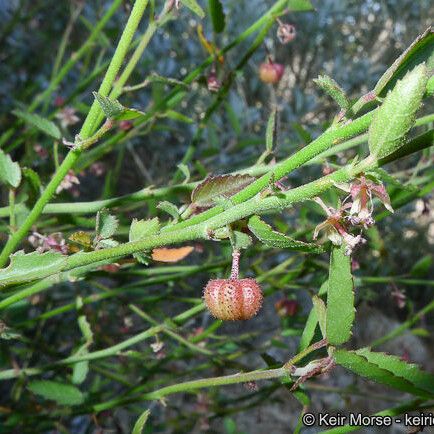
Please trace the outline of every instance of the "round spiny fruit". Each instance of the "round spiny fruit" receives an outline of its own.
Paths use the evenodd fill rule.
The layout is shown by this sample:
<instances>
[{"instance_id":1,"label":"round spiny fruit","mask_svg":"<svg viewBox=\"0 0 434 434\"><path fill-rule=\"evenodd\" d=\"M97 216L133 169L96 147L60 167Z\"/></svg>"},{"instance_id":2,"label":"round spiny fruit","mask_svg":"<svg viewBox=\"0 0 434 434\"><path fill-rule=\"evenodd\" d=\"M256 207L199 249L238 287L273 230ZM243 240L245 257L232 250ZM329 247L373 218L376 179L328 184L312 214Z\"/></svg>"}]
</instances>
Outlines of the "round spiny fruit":
<instances>
[{"instance_id":1,"label":"round spiny fruit","mask_svg":"<svg viewBox=\"0 0 434 434\"><path fill-rule=\"evenodd\" d=\"M267 62L261 64L259 70L259 76L262 81L266 83L276 84L280 81L283 75L284 71L284 65L277 63Z\"/></svg>"},{"instance_id":2,"label":"round spiny fruit","mask_svg":"<svg viewBox=\"0 0 434 434\"><path fill-rule=\"evenodd\" d=\"M222 320L247 320L255 316L261 307L263 298L262 291L255 279L247 278L243 279L218 279L210 280L206 286L204 292L204 301L213 316Z\"/></svg>"}]
</instances>

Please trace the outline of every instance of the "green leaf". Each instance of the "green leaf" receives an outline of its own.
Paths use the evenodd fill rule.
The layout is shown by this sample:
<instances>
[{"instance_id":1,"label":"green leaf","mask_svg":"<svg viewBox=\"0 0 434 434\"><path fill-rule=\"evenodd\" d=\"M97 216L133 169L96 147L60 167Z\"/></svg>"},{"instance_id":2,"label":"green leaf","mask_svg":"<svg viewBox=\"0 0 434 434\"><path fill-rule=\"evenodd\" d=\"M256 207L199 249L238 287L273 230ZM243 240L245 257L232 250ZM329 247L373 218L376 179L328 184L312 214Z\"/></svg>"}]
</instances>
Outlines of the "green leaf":
<instances>
[{"instance_id":1,"label":"green leaf","mask_svg":"<svg viewBox=\"0 0 434 434\"><path fill-rule=\"evenodd\" d=\"M196 0L181 0L182 5L183 4L201 18L203 18L205 17L205 13L201 7L197 2Z\"/></svg>"},{"instance_id":2,"label":"green leaf","mask_svg":"<svg viewBox=\"0 0 434 434\"><path fill-rule=\"evenodd\" d=\"M190 124L194 123L194 120L187 116L183 114L173 110L168 110L163 114L170 119Z\"/></svg>"},{"instance_id":3,"label":"green leaf","mask_svg":"<svg viewBox=\"0 0 434 434\"><path fill-rule=\"evenodd\" d=\"M42 187L41 181L39 175L33 170L24 166L22 169L22 174L27 183L29 187L28 191L29 197L26 202L31 206L33 206L39 197L41 193Z\"/></svg>"},{"instance_id":4,"label":"green leaf","mask_svg":"<svg viewBox=\"0 0 434 434\"><path fill-rule=\"evenodd\" d=\"M33 113L29 113L19 110L14 110L12 113L21 119L26 123L38 129L44 133L56 139L57 140L61 140L62 135L58 127L52 122L38 115Z\"/></svg>"},{"instance_id":5,"label":"green leaf","mask_svg":"<svg viewBox=\"0 0 434 434\"><path fill-rule=\"evenodd\" d=\"M220 197L228 198L237 193L252 182L255 179L248 175L220 175L218 176L209 176L194 189L191 196L191 202L200 207L207 207L212 206L217 198Z\"/></svg>"},{"instance_id":6,"label":"green leaf","mask_svg":"<svg viewBox=\"0 0 434 434\"><path fill-rule=\"evenodd\" d=\"M74 364L73 369L72 379L72 383L76 385L82 384L85 380L89 371L89 361L85 360L85 361L78 362ZM83 351L81 354L83 355L87 353L87 351Z\"/></svg>"},{"instance_id":7,"label":"green leaf","mask_svg":"<svg viewBox=\"0 0 434 434\"><path fill-rule=\"evenodd\" d=\"M422 277L427 276L431 267L433 262L433 258L432 255L426 255L418 260L413 266L410 272L411 275L417 277Z\"/></svg>"},{"instance_id":8,"label":"green leaf","mask_svg":"<svg viewBox=\"0 0 434 434\"><path fill-rule=\"evenodd\" d=\"M29 383L27 388L35 394L39 395L48 400L54 401L61 405L73 406L82 404L84 401L84 396L80 390L74 386L54 381L42 380L36 380Z\"/></svg>"},{"instance_id":9,"label":"green leaf","mask_svg":"<svg viewBox=\"0 0 434 434\"><path fill-rule=\"evenodd\" d=\"M377 96L384 97L389 90L395 87L398 80L403 78L407 72L413 70L416 66L425 62L428 70L433 69L434 67L434 32L430 26L425 32L417 37L413 42L396 60L388 70L384 73L375 86L374 91Z\"/></svg>"},{"instance_id":10,"label":"green leaf","mask_svg":"<svg viewBox=\"0 0 434 434\"><path fill-rule=\"evenodd\" d=\"M181 163L177 165L178 169L181 171L184 176L184 179L183 184L185 184L189 182L190 178L190 171L187 165L183 163Z\"/></svg>"},{"instance_id":11,"label":"green leaf","mask_svg":"<svg viewBox=\"0 0 434 434\"><path fill-rule=\"evenodd\" d=\"M309 346L313 339L318 322L317 310L313 307L310 312L305 324L305 326L300 339L299 348L299 353L305 349Z\"/></svg>"},{"instance_id":12,"label":"green leaf","mask_svg":"<svg viewBox=\"0 0 434 434\"><path fill-rule=\"evenodd\" d=\"M135 241L143 239L156 234L160 228L160 224L158 218L155 218L147 220L141 220L133 219L130 227L129 236L129 241ZM146 252L144 253L136 253L132 256L139 262L143 264L148 264L149 260L149 256Z\"/></svg>"},{"instance_id":13,"label":"green leaf","mask_svg":"<svg viewBox=\"0 0 434 434\"><path fill-rule=\"evenodd\" d=\"M327 334L326 333L326 319L327 317L326 306L323 300L319 297L315 295L312 298L313 305L316 312L316 317L318 318L318 322L323 338L326 338Z\"/></svg>"},{"instance_id":14,"label":"green leaf","mask_svg":"<svg viewBox=\"0 0 434 434\"><path fill-rule=\"evenodd\" d=\"M17 188L21 182L21 170L19 164L15 162L13 162L9 154L5 154L0 148L0 183L6 184L13 188Z\"/></svg>"},{"instance_id":15,"label":"green leaf","mask_svg":"<svg viewBox=\"0 0 434 434\"><path fill-rule=\"evenodd\" d=\"M6 268L0 270L0 287L2 287L13 284L27 282L60 272L68 257L56 252L48 252L41 254L37 252L33 252L29 254L24 254L21 250L10 257L10 265Z\"/></svg>"},{"instance_id":16,"label":"green leaf","mask_svg":"<svg viewBox=\"0 0 434 434\"><path fill-rule=\"evenodd\" d=\"M414 395L429 398L434 396L434 377L433 375L423 371L414 364L408 364L395 356L373 352L366 348L355 351L337 350L332 353L336 363L360 375L377 382Z\"/></svg>"},{"instance_id":17,"label":"green leaf","mask_svg":"<svg viewBox=\"0 0 434 434\"><path fill-rule=\"evenodd\" d=\"M97 236L95 237L98 241L112 237L115 233L118 227L119 223L116 217L110 214L107 209L103 209L98 212L96 218L96 227L95 231Z\"/></svg>"},{"instance_id":18,"label":"green leaf","mask_svg":"<svg viewBox=\"0 0 434 434\"><path fill-rule=\"evenodd\" d=\"M343 89L339 86L337 82L330 77L326 75L321 75L317 77L319 78L313 80L316 85L317 85L332 98L338 105L344 111L348 110L350 106L350 102L347 97Z\"/></svg>"},{"instance_id":19,"label":"green leaf","mask_svg":"<svg viewBox=\"0 0 434 434\"><path fill-rule=\"evenodd\" d=\"M252 244L252 240L250 236L249 235L239 231L233 231L233 248L237 250L240 249L247 249Z\"/></svg>"},{"instance_id":20,"label":"green leaf","mask_svg":"<svg viewBox=\"0 0 434 434\"><path fill-rule=\"evenodd\" d=\"M389 92L380 108L375 112L368 134L368 141L371 154L378 159L383 158L391 154L402 146L406 135L414 123L416 113L420 106L425 89L427 80L427 70L425 65L421 64L408 73L402 80L398 81L393 90Z\"/></svg>"},{"instance_id":21,"label":"green leaf","mask_svg":"<svg viewBox=\"0 0 434 434\"><path fill-rule=\"evenodd\" d=\"M125 107L121 104L118 100L103 96L96 92L93 92L94 97L98 102L107 118L120 121L125 120L131 120L136 119L143 116L146 114L138 110Z\"/></svg>"},{"instance_id":22,"label":"green leaf","mask_svg":"<svg viewBox=\"0 0 434 434\"><path fill-rule=\"evenodd\" d=\"M311 1L309 0L288 0L288 4L287 7L290 12L298 12L309 11L314 10L314 8Z\"/></svg>"},{"instance_id":23,"label":"green leaf","mask_svg":"<svg viewBox=\"0 0 434 434\"><path fill-rule=\"evenodd\" d=\"M148 409L144 411L137 420L133 428L132 433L133 434L142 434L143 432L143 430L148 419L150 414L150 410Z\"/></svg>"},{"instance_id":24,"label":"green leaf","mask_svg":"<svg viewBox=\"0 0 434 434\"><path fill-rule=\"evenodd\" d=\"M167 213L173 217L176 221L179 217L179 211L177 207L175 205L168 201L163 201L159 203L158 202L157 208Z\"/></svg>"},{"instance_id":25,"label":"green leaf","mask_svg":"<svg viewBox=\"0 0 434 434\"><path fill-rule=\"evenodd\" d=\"M268 121L266 131L266 150L270 152L275 148L277 132L277 115L276 117L277 112L276 108L273 108Z\"/></svg>"},{"instance_id":26,"label":"green leaf","mask_svg":"<svg viewBox=\"0 0 434 434\"><path fill-rule=\"evenodd\" d=\"M248 227L253 234L264 244L271 247L284 248L299 251L313 253L319 253L324 252L324 247L311 243L307 243L296 240L276 231L273 230L273 228L263 221L257 216L252 216L248 222Z\"/></svg>"},{"instance_id":27,"label":"green leaf","mask_svg":"<svg viewBox=\"0 0 434 434\"><path fill-rule=\"evenodd\" d=\"M220 0L208 0L208 6L213 26L213 28L216 33L220 33L224 30L225 26L225 16L222 4Z\"/></svg>"},{"instance_id":28,"label":"green leaf","mask_svg":"<svg viewBox=\"0 0 434 434\"><path fill-rule=\"evenodd\" d=\"M332 248L329 273L327 299L327 308L326 331L328 342L332 345L339 345L349 341L351 334L351 330L355 315L354 301L353 280L351 272L351 257L345 254L345 246L341 246Z\"/></svg>"},{"instance_id":29,"label":"green leaf","mask_svg":"<svg viewBox=\"0 0 434 434\"><path fill-rule=\"evenodd\" d=\"M129 234L129 241L135 241L144 239L150 236L154 235L158 232L160 228L160 224L158 218L157 217L147 220L141 220L133 219L130 227Z\"/></svg>"}]
</instances>

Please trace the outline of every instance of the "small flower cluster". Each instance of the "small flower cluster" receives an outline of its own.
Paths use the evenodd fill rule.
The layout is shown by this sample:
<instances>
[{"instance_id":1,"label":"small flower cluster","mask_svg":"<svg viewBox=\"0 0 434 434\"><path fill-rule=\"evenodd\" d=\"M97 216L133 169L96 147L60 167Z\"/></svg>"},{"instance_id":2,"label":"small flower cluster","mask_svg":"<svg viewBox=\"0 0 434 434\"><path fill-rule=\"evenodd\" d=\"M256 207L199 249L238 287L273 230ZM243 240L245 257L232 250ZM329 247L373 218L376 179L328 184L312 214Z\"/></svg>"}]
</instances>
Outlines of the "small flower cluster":
<instances>
[{"instance_id":1,"label":"small flower cluster","mask_svg":"<svg viewBox=\"0 0 434 434\"><path fill-rule=\"evenodd\" d=\"M354 235L348 232L353 228L367 229L375 223L372 215L374 210L373 201L373 197L378 198L389 211L393 211L388 194L383 184L377 180L373 181L363 174L350 184L336 184L336 186L349 194L340 206L336 209L329 207L318 197L314 199L323 209L327 215L327 219L315 228L313 238L316 239L320 231L324 230L328 239L335 245L339 246L345 243L346 249L346 254L349 256L357 245L367 242L360 234Z\"/></svg>"},{"instance_id":2,"label":"small flower cluster","mask_svg":"<svg viewBox=\"0 0 434 434\"><path fill-rule=\"evenodd\" d=\"M58 252L64 255L68 254L68 247L62 233L54 233L46 236L40 234L34 231L28 238L29 243L40 253L48 252L49 251Z\"/></svg>"}]
</instances>

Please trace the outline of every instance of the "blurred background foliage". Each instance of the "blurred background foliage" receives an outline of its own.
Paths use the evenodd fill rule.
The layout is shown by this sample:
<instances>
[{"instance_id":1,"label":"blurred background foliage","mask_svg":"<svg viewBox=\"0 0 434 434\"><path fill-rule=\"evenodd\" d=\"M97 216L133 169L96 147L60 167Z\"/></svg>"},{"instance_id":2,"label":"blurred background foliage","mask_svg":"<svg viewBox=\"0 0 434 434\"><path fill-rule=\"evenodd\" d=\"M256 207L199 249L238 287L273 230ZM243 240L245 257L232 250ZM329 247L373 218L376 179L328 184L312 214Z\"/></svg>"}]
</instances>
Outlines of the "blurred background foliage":
<instances>
[{"instance_id":1,"label":"blurred background foliage","mask_svg":"<svg viewBox=\"0 0 434 434\"><path fill-rule=\"evenodd\" d=\"M324 72L334 78L353 99L371 90L380 76L413 39L432 23L434 4L429 0L316 0L314 12L290 13L283 20L296 25L297 37L290 45L278 44L273 26L266 40L238 72L226 97L219 104L200 79L193 83L176 110L179 115L155 117L145 128L101 154L102 174L96 175L93 157L79 161L79 190L60 193L59 201L92 200L120 195L151 185L160 186L183 181L177 166L181 161L188 165L193 180L252 166L264 149L265 126L273 104L279 106L277 161L293 153L325 129L337 112L335 104L316 87L312 80ZM246 324L222 325L203 312L177 322L177 333L195 343L193 349L162 332L156 340L165 346L157 352L145 344L126 355L93 363L85 383L90 404L126 397L130 391L147 391L183 380L259 368L271 360L284 361L294 352L310 306L310 295L315 294L327 275L327 257L314 257L257 247L247 250L241 265L244 275L259 275L268 297L262 315ZM104 348L139 332L154 321L171 325L173 316L200 302L201 289L210 276L227 275L230 246L202 243L180 266L133 267L120 275L96 272L85 281L63 283L3 312L2 320L10 327L20 327L21 340L12 348L9 340L1 343L0 363L6 367L18 359L29 366L42 365L53 357L68 356L80 343L80 332L76 324L78 312L85 312L94 334L94 348ZM399 209L394 216L384 215L370 232L369 243L356 254L355 269L359 313L355 340L365 345L382 336L432 301L432 250L434 231L430 199L426 196ZM107 0L0 0L0 131L6 131L15 121L12 109L27 106L49 84L62 36L67 34L66 48L60 64L74 55L111 2ZM241 386L170 397L165 404L154 402L148 432L183 433L205 431L221 433L290 432L296 425L300 406L280 384L271 384L248 390ZM139 403L126 408L122 404L92 417L92 404L75 411L41 404L25 390L25 377L13 383L0 383L0 432L48 432L97 433L126 432L146 403ZM156 33L128 84L142 83L151 72L179 80L208 58L196 35L199 19L184 7L176 18ZM132 2L125 1L93 46L64 79L50 101L38 109L38 113L53 119L60 109L55 99L63 98L82 120L92 100L91 91L97 88L106 61L110 58ZM352 385L354 379L343 372L334 379L320 379L306 389L316 410L327 408L376 411L401 398L365 384ZM221 34L213 36L210 19L203 20L204 34L220 48L229 43L273 5L269 0L223 0L227 26ZM37 171L45 183L54 170L50 140L21 128L4 146L18 160ZM379 347L420 363L432 370L432 320L426 317L392 347ZM323 217L311 203L273 218L274 226L287 233L307 234ZM144 110L167 94L168 85L156 83L120 97L122 104ZM344 164L357 154L351 150L292 174L284 183L288 188L317 177L328 164ZM92 218L61 216L44 220L38 231L46 233L92 227ZM428 152L393 167L401 182L418 179L418 172L407 167L419 167L424 182L434 177L427 167ZM283 78L276 87L267 86L258 79L257 69L269 53L274 60L287 66ZM156 199L118 211L125 235L131 217L156 215ZM232 71L251 43L250 39L225 55L222 76ZM101 295L97 303L86 303L84 310L74 308L75 296ZM64 314L45 319L39 315L72 302ZM78 132L79 122L63 131L70 140ZM273 305L280 300L292 301L282 313ZM154 318L137 315L129 303L137 305ZM393 200L403 193L401 188L388 185ZM40 159L34 145L40 145L50 156ZM168 198L178 204L189 199L179 195ZM366 393L375 397L370 403L357 395ZM329 193L331 205L338 196ZM58 379L71 374L65 369Z\"/></svg>"}]
</instances>

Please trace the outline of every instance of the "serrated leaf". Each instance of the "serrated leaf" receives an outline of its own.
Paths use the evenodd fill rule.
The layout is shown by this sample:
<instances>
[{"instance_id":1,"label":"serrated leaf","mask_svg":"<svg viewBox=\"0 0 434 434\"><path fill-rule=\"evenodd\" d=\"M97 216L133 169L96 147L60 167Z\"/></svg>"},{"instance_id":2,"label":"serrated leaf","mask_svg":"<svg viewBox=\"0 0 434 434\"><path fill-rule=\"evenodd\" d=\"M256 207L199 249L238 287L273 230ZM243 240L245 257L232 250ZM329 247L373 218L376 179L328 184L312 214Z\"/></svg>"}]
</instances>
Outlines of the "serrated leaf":
<instances>
[{"instance_id":1,"label":"serrated leaf","mask_svg":"<svg viewBox=\"0 0 434 434\"><path fill-rule=\"evenodd\" d=\"M401 147L404 142L404 138L414 123L416 113L420 106L425 89L427 80L427 70L425 65L421 64L408 73L402 80L398 81L395 87L387 95L383 103L376 111L369 129L368 136L368 142L370 151L373 156L378 159L388 156Z\"/></svg>"},{"instance_id":2,"label":"serrated leaf","mask_svg":"<svg viewBox=\"0 0 434 434\"><path fill-rule=\"evenodd\" d=\"M266 150L270 152L275 148L277 131L277 115L276 117L277 112L276 108L273 108L273 109L268 120L266 131Z\"/></svg>"},{"instance_id":3,"label":"serrated leaf","mask_svg":"<svg viewBox=\"0 0 434 434\"><path fill-rule=\"evenodd\" d=\"M21 170L19 164L15 162L13 162L9 154L5 154L0 148L0 182L8 185L13 188L17 188L21 182Z\"/></svg>"},{"instance_id":4,"label":"serrated leaf","mask_svg":"<svg viewBox=\"0 0 434 434\"><path fill-rule=\"evenodd\" d=\"M6 268L0 270L0 287L3 287L12 284L30 281L60 272L68 257L56 252L48 252L41 254L37 252L33 252L29 254L24 254L21 250L10 257L10 265Z\"/></svg>"},{"instance_id":5,"label":"serrated leaf","mask_svg":"<svg viewBox=\"0 0 434 434\"><path fill-rule=\"evenodd\" d=\"M144 411L137 420L133 428L132 433L133 434L142 434L143 432L143 430L148 419L150 414L150 410L148 409Z\"/></svg>"},{"instance_id":6,"label":"serrated leaf","mask_svg":"<svg viewBox=\"0 0 434 434\"><path fill-rule=\"evenodd\" d=\"M26 123L38 129L42 132L56 139L57 140L61 140L62 135L58 127L52 122L38 115L33 113L29 113L19 110L15 110L11 112L21 119Z\"/></svg>"},{"instance_id":7,"label":"serrated leaf","mask_svg":"<svg viewBox=\"0 0 434 434\"><path fill-rule=\"evenodd\" d=\"M127 120L131 120L136 119L145 115L146 114L138 110L125 107L116 99L112 99L106 96L103 96L96 92L93 92L94 97L98 102L105 115L108 119L119 120L117 121Z\"/></svg>"},{"instance_id":8,"label":"serrated leaf","mask_svg":"<svg viewBox=\"0 0 434 434\"><path fill-rule=\"evenodd\" d=\"M345 245L338 247L334 246L331 253L327 297L327 306L326 333L328 341L331 345L339 345L345 343L350 339L352 326L355 317L354 298L354 286L351 271L351 257L345 254Z\"/></svg>"},{"instance_id":9,"label":"serrated leaf","mask_svg":"<svg viewBox=\"0 0 434 434\"><path fill-rule=\"evenodd\" d=\"M332 98L338 105L342 110L348 110L350 106L350 102L347 97L344 91L335 80L330 77L326 75L321 75L317 77L319 78L313 80L317 86L318 86Z\"/></svg>"},{"instance_id":10,"label":"serrated leaf","mask_svg":"<svg viewBox=\"0 0 434 434\"><path fill-rule=\"evenodd\" d=\"M249 235L244 233L240 231L233 231L232 236L233 248L236 250L243 249L247 249L252 243L252 239Z\"/></svg>"},{"instance_id":11,"label":"serrated leaf","mask_svg":"<svg viewBox=\"0 0 434 434\"><path fill-rule=\"evenodd\" d=\"M54 381L42 380L36 380L30 382L27 387L32 392L48 400L54 401L61 405L73 406L82 404L84 401L84 394L75 386Z\"/></svg>"},{"instance_id":12,"label":"serrated leaf","mask_svg":"<svg viewBox=\"0 0 434 434\"><path fill-rule=\"evenodd\" d=\"M430 26L425 32L417 37L413 42L395 61L379 80L375 86L374 91L377 96L384 97L388 91L394 87L399 79L401 79L405 76L407 72L412 70L418 65L424 62L426 63L427 69L434 69L434 32Z\"/></svg>"},{"instance_id":13,"label":"serrated leaf","mask_svg":"<svg viewBox=\"0 0 434 434\"><path fill-rule=\"evenodd\" d=\"M311 243L307 243L296 240L288 236L273 230L273 228L262 220L257 216L252 216L248 222L248 229L264 244L271 247L282 248L299 251L313 253L319 253L324 252L324 247Z\"/></svg>"},{"instance_id":14,"label":"serrated leaf","mask_svg":"<svg viewBox=\"0 0 434 434\"><path fill-rule=\"evenodd\" d=\"M426 391L434 395L434 375L431 374L420 369L417 365L409 363L394 355L391 355L379 352L373 352L368 348L363 348L356 351L356 353L366 358L369 362L374 363L381 368L390 371L395 375L403 378L410 382L416 387Z\"/></svg>"},{"instance_id":15,"label":"serrated leaf","mask_svg":"<svg viewBox=\"0 0 434 434\"><path fill-rule=\"evenodd\" d=\"M96 226L95 230L96 236L97 241L107 239L114 235L118 227L119 223L116 217L110 214L107 209L103 209L98 212L96 218Z\"/></svg>"},{"instance_id":16,"label":"serrated leaf","mask_svg":"<svg viewBox=\"0 0 434 434\"><path fill-rule=\"evenodd\" d=\"M155 218L146 220L141 220L133 219L130 227L129 234L129 241L137 241L156 234L160 230L160 225L159 221L156 216Z\"/></svg>"},{"instance_id":17,"label":"serrated leaf","mask_svg":"<svg viewBox=\"0 0 434 434\"><path fill-rule=\"evenodd\" d=\"M103 239L96 242L95 244L95 248L96 250L100 249L104 249L118 246L119 244L119 242L111 238L106 238L108 239Z\"/></svg>"},{"instance_id":18,"label":"serrated leaf","mask_svg":"<svg viewBox=\"0 0 434 434\"><path fill-rule=\"evenodd\" d=\"M147 220L141 220L133 219L130 227L129 236L129 241L135 241L140 240L158 233L160 228L160 224L158 218L155 218ZM136 253L132 256L140 263L148 265L150 258L147 252L141 253Z\"/></svg>"},{"instance_id":19,"label":"serrated leaf","mask_svg":"<svg viewBox=\"0 0 434 434\"><path fill-rule=\"evenodd\" d=\"M220 0L208 0L208 6L213 26L213 28L216 33L220 33L224 30L225 26L225 16L222 4Z\"/></svg>"},{"instance_id":20,"label":"serrated leaf","mask_svg":"<svg viewBox=\"0 0 434 434\"><path fill-rule=\"evenodd\" d=\"M158 202L157 208L158 208L172 216L176 221L179 217L179 211L177 207L175 205L168 201L163 201L159 203Z\"/></svg>"},{"instance_id":21,"label":"serrated leaf","mask_svg":"<svg viewBox=\"0 0 434 434\"><path fill-rule=\"evenodd\" d=\"M390 356L383 353L374 353L367 349L357 350L358 351L334 350L333 357L336 363L357 374L379 383L384 384L401 391L428 398L433 396L434 379L432 375L422 371L414 365L402 366L407 364L402 361L397 365L398 358L395 356ZM421 380L424 387L420 387ZM426 390L425 387L430 389Z\"/></svg>"},{"instance_id":22,"label":"serrated leaf","mask_svg":"<svg viewBox=\"0 0 434 434\"><path fill-rule=\"evenodd\" d=\"M190 246L184 246L186 247L174 248L159 248L153 249L152 254L152 259L155 261L169 263L179 262L181 260L185 258L193 251L194 251L194 247Z\"/></svg>"},{"instance_id":23,"label":"serrated leaf","mask_svg":"<svg viewBox=\"0 0 434 434\"><path fill-rule=\"evenodd\" d=\"M197 2L196 0L181 0L182 5L183 4L201 18L203 18L205 17L205 13L201 7Z\"/></svg>"},{"instance_id":24,"label":"serrated leaf","mask_svg":"<svg viewBox=\"0 0 434 434\"><path fill-rule=\"evenodd\" d=\"M255 179L248 175L219 175L217 176L209 176L194 189L191 196L192 203L200 207L205 207L212 206L217 198L220 197L228 198L235 194L251 183Z\"/></svg>"},{"instance_id":25,"label":"serrated leaf","mask_svg":"<svg viewBox=\"0 0 434 434\"><path fill-rule=\"evenodd\" d=\"M73 242L88 249L92 246L92 242L91 235L89 232L81 231L77 231L70 235L68 239Z\"/></svg>"}]
</instances>

